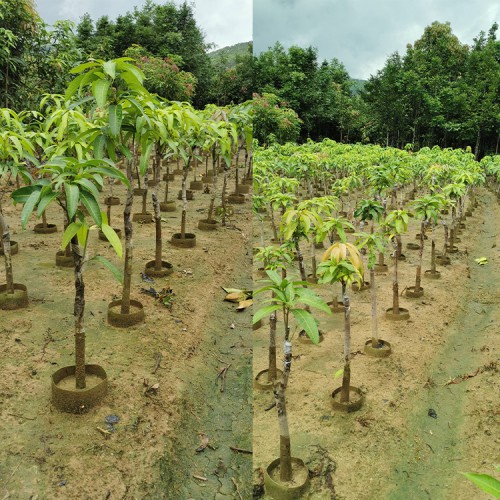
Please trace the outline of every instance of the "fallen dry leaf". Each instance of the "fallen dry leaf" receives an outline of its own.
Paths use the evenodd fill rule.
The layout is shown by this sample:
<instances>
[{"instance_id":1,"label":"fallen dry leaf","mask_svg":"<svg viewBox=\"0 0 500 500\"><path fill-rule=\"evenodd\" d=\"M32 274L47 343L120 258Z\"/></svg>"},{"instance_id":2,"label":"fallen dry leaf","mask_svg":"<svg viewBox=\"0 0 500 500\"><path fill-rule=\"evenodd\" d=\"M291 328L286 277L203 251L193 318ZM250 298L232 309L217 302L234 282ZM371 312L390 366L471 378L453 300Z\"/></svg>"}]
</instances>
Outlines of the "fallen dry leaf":
<instances>
[{"instance_id":1,"label":"fallen dry leaf","mask_svg":"<svg viewBox=\"0 0 500 500\"><path fill-rule=\"evenodd\" d=\"M199 453L200 452L204 451L204 449L208 446L209 442L209 439L207 435L203 433L198 433L198 434L200 437L200 444L196 449L195 451Z\"/></svg>"},{"instance_id":2,"label":"fallen dry leaf","mask_svg":"<svg viewBox=\"0 0 500 500\"><path fill-rule=\"evenodd\" d=\"M243 310L249 307L253 304L253 300L252 299L248 299L240 302L239 303L237 310Z\"/></svg>"},{"instance_id":3,"label":"fallen dry leaf","mask_svg":"<svg viewBox=\"0 0 500 500\"><path fill-rule=\"evenodd\" d=\"M224 300L227 301L234 302L238 302L245 301L245 300L247 296L243 291L237 291L239 292L234 292L230 293L226 296Z\"/></svg>"}]
</instances>

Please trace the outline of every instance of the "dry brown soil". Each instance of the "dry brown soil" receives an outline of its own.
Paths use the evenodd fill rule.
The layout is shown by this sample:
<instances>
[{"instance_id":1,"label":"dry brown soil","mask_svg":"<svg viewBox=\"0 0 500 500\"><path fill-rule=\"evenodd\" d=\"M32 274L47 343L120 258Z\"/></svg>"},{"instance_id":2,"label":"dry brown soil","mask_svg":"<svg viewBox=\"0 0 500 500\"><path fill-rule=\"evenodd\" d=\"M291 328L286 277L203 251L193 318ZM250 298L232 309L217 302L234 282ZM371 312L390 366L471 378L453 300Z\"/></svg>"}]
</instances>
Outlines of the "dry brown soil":
<instances>
[{"instance_id":1,"label":"dry brown soil","mask_svg":"<svg viewBox=\"0 0 500 500\"><path fill-rule=\"evenodd\" d=\"M401 306L410 310L409 321L395 322L384 318L384 310L392 306L392 269L384 276L377 276L379 336L392 344L393 354L387 359L370 358L363 353L363 345L370 336L370 291L350 292L353 360L351 384L362 389L366 398L364 406L357 412L342 415L331 410L331 392L341 384L333 375L342 367L343 337L343 315L319 315L321 329L326 332L324 341L317 347L294 342L294 356L287 398L293 456L302 458L313 472L311 486L303 498L361 500L385 499L398 500L445 499L464 500L490 498L462 476L458 472L478 472L496 475L494 465L499 463L500 436L499 413L498 339L500 320L500 207L492 192L482 189L478 197L479 206L467 220L457 254L451 255L451 266L437 266L442 274L441 280L423 280L424 296L418 299L401 298ZM276 409L264 411L272 401L272 394L254 390L254 467L257 471L254 481L258 482L258 472L279 455L279 436ZM408 260L399 264L400 291L414 284L418 251L406 250L406 243L416 241L417 225L412 223L409 233L403 239L403 251ZM254 375L267 366L268 328L267 324L254 333ZM317 290L327 301L341 289L320 285ZM430 239L424 254L424 270L430 267ZM467 374L476 375L457 384L446 384L449 380ZM443 232L440 226L436 232L437 249L443 246ZM486 256L488 264L480 267L473 259ZM429 409L436 411L437 419L429 416ZM258 241L257 226L253 238Z\"/></svg>"},{"instance_id":2,"label":"dry brown soil","mask_svg":"<svg viewBox=\"0 0 500 500\"><path fill-rule=\"evenodd\" d=\"M87 362L104 366L109 380L109 393L101 404L82 415L63 414L52 407L50 400L50 375L60 367L73 364L73 320L74 280L72 270L55 268L55 254L60 246L61 234L37 235L31 230L36 222L34 216L25 232L19 226L21 208L5 204L5 214L10 222L13 239L19 242L20 250L13 258L15 281L28 286L29 307L16 311L0 311L0 334L2 345L0 363L0 499L95 499L170 498L174 499L237 498L236 484L244 498L250 498L251 455L232 451L229 446L251 450L251 344L250 309L236 313L236 305L223 301L225 294L220 287L251 288L250 201L236 207L226 226L210 233L196 229L199 219L205 218L210 196L198 191L188 210L188 231L196 233L197 245L192 249L176 249L167 242L173 233L180 231L181 201L177 202L177 212L163 214L163 257L174 265L174 273L152 285L141 280L145 262L154 258L154 224L134 224L134 255L132 297L143 302L146 313L146 323L127 329L110 328L106 321L107 304L122 293L120 285L103 266L90 263L85 271ZM140 291L151 286L156 288L171 287L176 295L170 311ZM107 243L99 241L95 232L91 237L89 256L99 253L120 264ZM112 208L113 225L121 224L125 189L118 187L114 189L123 204ZM120 419L111 435L105 435L98 430L106 429L105 416L116 415ZM48 210L48 221L56 223L61 231L62 215L54 206ZM218 372L229 364L223 392L216 383ZM175 199L180 186L180 176L176 176L172 189ZM196 452L205 434L209 445L202 451ZM140 212L140 199L135 197L133 212ZM0 283L6 282L2 256ZM161 361L156 373L152 373L159 352ZM145 393L147 387L159 383L158 390ZM228 188L234 189L234 178Z\"/></svg>"}]
</instances>

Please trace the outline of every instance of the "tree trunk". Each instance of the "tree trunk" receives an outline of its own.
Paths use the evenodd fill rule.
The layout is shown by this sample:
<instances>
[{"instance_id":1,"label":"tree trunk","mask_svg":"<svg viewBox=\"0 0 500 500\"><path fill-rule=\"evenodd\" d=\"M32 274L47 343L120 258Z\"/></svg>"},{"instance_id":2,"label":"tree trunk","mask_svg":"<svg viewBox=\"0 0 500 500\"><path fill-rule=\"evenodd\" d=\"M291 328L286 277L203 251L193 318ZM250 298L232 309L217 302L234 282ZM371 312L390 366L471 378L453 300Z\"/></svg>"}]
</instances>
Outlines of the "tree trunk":
<instances>
[{"instance_id":1,"label":"tree trunk","mask_svg":"<svg viewBox=\"0 0 500 500\"><path fill-rule=\"evenodd\" d=\"M392 241L393 245L393 264L394 268L393 283L393 314L399 314L399 300L398 277L398 269L397 246L397 242L394 238Z\"/></svg>"},{"instance_id":2,"label":"tree trunk","mask_svg":"<svg viewBox=\"0 0 500 500\"><path fill-rule=\"evenodd\" d=\"M10 234L9 227L3 216L2 212L0 207L0 229L2 232L2 244L4 253L4 257L6 274L6 291L10 294L14 294L14 287L13 272L11 256Z\"/></svg>"},{"instance_id":3,"label":"tree trunk","mask_svg":"<svg viewBox=\"0 0 500 500\"><path fill-rule=\"evenodd\" d=\"M124 211L125 251L124 261L123 286L121 305L121 314L130 314L130 300L132 271L132 260L133 250L132 237L133 233L131 217L131 213L133 202L132 166L136 157L136 152L134 146L134 156L132 160L127 160L127 175L130 185L127 194Z\"/></svg>"},{"instance_id":4,"label":"tree trunk","mask_svg":"<svg viewBox=\"0 0 500 500\"><path fill-rule=\"evenodd\" d=\"M432 238L431 245L431 273L434 274L436 273L436 258L435 243L434 238Z\"/></svg>"},{"instance_id":5,"label":"tree trunk","mask_svg":"<svg viewBox=\"0 0 500 500\"><path fill-rule=\"evenodd\" d=\"M289 341L285 341L284 365L283 374L280 381L276 383L273 390L277 409L280 433L280 482L290 481L292 478L291 451L290 437L286 407L286 400L285 396L288 379L291 367L292 355L292 346Z\"/></svg>"},{"instance_id":6,"label":"tree trunk","mask_svg":"<svg viewBox=\"0 0 500 500\"><path fill-rule=\"evenodd\" d=\"M343 299L344 305L344 367L342 383L341 396L341 402L349 402L350 372L350 345L351 341L350 322L350 301L348 296L344 295Z\"/></svg>"},{"instance_id":7,"label":"tree trunk","mask_svg":"<svg viewBox=\"0 0 500 500\"><path fill-rule=\"evenodd\" d=\"M384 258L384 254L381 252L379 252L378 257L378 264L379 266L383 266L385 265Z\"/></svg>"},{"instance_id":8,"label":"tree trunk","mask_svg":"<svg viewBox=\"0 0 500 500\"><path fill-rule=\"evenodd\" d=\"M187 162L184 167L182 182L182 200L183 204L182 208L181 225L181 239L185 239L186 228L187 206L188 206L187 199L186 188L186 184L191 157L189 157Z\"/></svg>"},{"instance_id":9,"label":"tree trunk","mask_svg":"<svg viewBox=\"0 0 500 500\"><path fill-rule=\"evenodd\" d=\"M301 279L303 281L307 281L307 277L305 269L303 255L300 248L299 243L298 241L295 241L295 248L297 253L299 268Z\"/></svg>"},{"instance_id":10,"label":"tree trunk","mask_svg":"<svg viewBox=\"0 0 500 500\"><path fill-rule=\"evenodd\" d=\"M235 165L235 191L236 195L238 193L239 181L239 157L238 150L236 154Z\"/></svg>"},{"instance_id":11,"label":"tree trunk","mask_svg":"<svg viewBox=\"0 0 500 500\"><path fill-rule=\"evenodd\" d=\"M84 290L85 289L82 271L82 267L84 262L85 253L85 249L79 245L77 237L73 236L71 243L71 247L74 261L75 291L74 311L75 321L75 365L76 389L83 389L86 387L85 370L85 338L84 317L83 319L85 305Z\"/></svg>"},{"instance_id":12,"label":"tree trunk","mask_svg":"<svg viewBox=\"0 0 500 500\"><path fill-rule=\"evenodd\" d=\"M372 267L370 270L370 274L371 306L371 311L372 319L371 317L372 335L372 347L377 348L379 345L378 333L377 318L377 302L375 280L375 273Z\"/></svg>"},{"instance_id":13,"label":"tree trunk","mask_svg":"<svg viewBox=\"0 0 500 500\"><path fill-rule=\"evenodd\" d=\"M111 225L111 203L108 203L107 206L107 215L108 225L112 226Z\"/></svg>"},{"instance_id":14,"label":"tree trunk","mask_svg":"<svg viewBox=\"0 0 500 500\"><path fill-rule=\"evenodd\" d=\"M449 231L448 227L445 223L444 226L444 249L443 256L446 256L447 254L448 245Z\"/></svg>"},{"instance_id":15,"label":"tree trunk","mask_svg":"<svg viewBox=\"0 0 500 500\"><path fill-rule=\"evenodd\" d=\"M224 227L226 224L226 201L227 181L227 170L225 167L224 172L223 180L222 197L222 201L221 199L222 205L222 219L221 223Z\"/></svg>"},{"instance_id":16,"label":"tree trunk","mask_svg":"<svg viewBox=\"0 0 500 500\"><path fill-rule=\"evenodd\" d=\"M270 219L273 232L273 237L275 242L279 242L279 240L277 228L274 216L274 211L271 203L269 207L270 211Z\"/></svg>"},{"instance_id":17,"label":"tree trunk","mask_svg":"<svg viewBox=\"0 0 500 500\"><path fill-rule=\"evenodd\" d=\"M164 203L168 202L169 184L169 178L168 180L169 172L169 165L167 162L167 174L165 188Z\"/></svg>"},{"instance_id":18,"label":"tree trunk","mask_svg":"<svg viewBox=\"0 0 500 500\"><path fill-rule=\"evenodd\" d=\"M273 312L270 317L270 329L269 352L268 382L274 383L276 381L277 373L276 346L276 335L277 317L276 312Z\"/></svg>"},{"instance_id":19,"label":"tree trunk","mask_svg":"<svg viewBox=\"0 0 500 500\"><path fill-rule=\"evenodd\" d=\"M415 292L419 292L421 287L421 272L423 255L424 247L425 225L423 221L422 221L421 225L420 238L419 261L418 265L417 266L416 273Z\"/></svg>"},{"instance_id":20,"label":"tree trunk","mask_svg":"<svg viewBox=\"0 0 500 500\"><path fill-rule=\"evenodd\" d=\"M317 265L315 247L315 242L313 238L313 240L311 243L311 255L312 273L312 277L313 279L316 278L317 270Z\"/></svg>"}]
</instances>

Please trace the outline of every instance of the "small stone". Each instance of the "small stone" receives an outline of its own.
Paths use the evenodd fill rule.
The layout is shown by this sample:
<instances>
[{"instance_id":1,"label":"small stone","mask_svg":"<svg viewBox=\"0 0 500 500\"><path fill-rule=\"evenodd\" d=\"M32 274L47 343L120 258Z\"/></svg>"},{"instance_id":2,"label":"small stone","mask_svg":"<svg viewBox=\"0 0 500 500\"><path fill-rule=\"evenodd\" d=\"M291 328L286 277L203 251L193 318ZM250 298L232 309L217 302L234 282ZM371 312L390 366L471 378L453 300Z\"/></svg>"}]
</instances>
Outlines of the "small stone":
<instances>
[{"instance_id":1,"label":"small stone","mask_svg":"<svg viewBox=\"0 0 500 500\"><path fill-rule=\"evenodd\" d=\"M437 414L435 410L431 408L428 411L428 416L433 418L437 419Z\"/></svg>"}]
</instances>

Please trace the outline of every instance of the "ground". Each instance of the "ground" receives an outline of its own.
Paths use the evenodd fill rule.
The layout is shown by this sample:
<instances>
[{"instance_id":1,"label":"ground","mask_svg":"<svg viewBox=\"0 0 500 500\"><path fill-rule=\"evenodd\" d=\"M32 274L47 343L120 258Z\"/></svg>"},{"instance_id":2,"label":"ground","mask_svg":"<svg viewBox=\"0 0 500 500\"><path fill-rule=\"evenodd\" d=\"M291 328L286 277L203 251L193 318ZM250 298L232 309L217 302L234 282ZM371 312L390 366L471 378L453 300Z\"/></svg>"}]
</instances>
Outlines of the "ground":
<instances>
[{"instance_id":1,"label":"ground","mask_svg":"<svg viewBox=\"0 0 500 500\"><path fill-rule=\"evenodd\" d=\"M73 319L74 281L72 270L55 267L55 253L60 248L62 215L55 206L48 209L48 221L59 225L59 233L39 236L33 232L34 216L24 232L19 226L21 207L14 207L4 200L4 211L11 227L12 239L19 242L20 250L13 258L15 282L28 286L29 306L19 311L0 311L2 354L0 361L0 499L56 498L123 499L135 498L200 499L240 498L249 498L251 483L251 454L232 450L229 446L251 452L251 308L237 313L236 304L223 301L225 294L221 287L251 288L250 201L236 207L226 226L209 233L196 228L199 219L205 218L210 195L197 191L188 211L188 231L196 233L197 247L183 251L167 243L172 233L180 231L181 200L175 213L163 213L163 257L174 265L174 273L151 284L141 280L145 262L154 258L154 224L134 224L134 255L132 297L144 303L146 323L127 329L110 328L106 321L107 304L122 292L119 284L104 267L90 262L85 272L87 361L105 367L109 381L109 393L101 404L80 415L64 414L52 407L50 400L50 376L57 368L74 363ZM158 290L171 286L176 296L171 311L140 290L152 286ZM100 253L120 264L108 245L92 233L89 254ZM120 196L122 205L112 208L113 226L121 221L125 189L116 186L114 194ZM104 419L112 414L120 418L111 434L104 434L98 429L109 430ZM217 382L217 374L228 365L223 392ZM180 186L180 176L176 176L171 192L176 196ZM196 452L205 435L209 443L203 451ZM135 198L133 212L140 212L140 199ZM2 256L0 283L6 282ZM234 190L234 179L230 180L229 189ZM157 383L158 390L146 391ZM153 374L158 358L161 362Z\"/></svg>"},{"instance_id":2,"label":"ground","mask_svg":"<svg viewBox=\"0 0 500 500\"><path fill-rule=\"evenodd\" d=\"M384 310L392 306L392 270L377 278L379 336L392 344L393 352L389 359L370 358L363 353L364 342L370 338L370 290L350 293L353 354L351 384L365 392L365 405L358 411L347 415L334 412L330 403L331 392L341 384L333 375L342 367L343 335L343 316L319 314L320 329L325 331L325 340L318 346L300 344L294 339L292 371L287 392L288 410L293 456L302 458L311 470L322 471L312 479L310 488L303 498L361 500L384 499L398 500L443 499L464 500L490 498L458 472L474 472L495 475L500 439L499 415L498 352L500 282L500 208L496 198L489 190L481 189L478 196L479 204L472 217L468 216L457 254L451 254L451 266L437 266L443 275L440 280L423 280L424 296L418 299L401 298L401 306L410 310L409 321L395 322L384 319ZM262 470L279 454L279 434L276 409L265 411L273 401L272 394L254 390L254 482L258 485ZM414 221L407 236L403 236L403 251L408 260L399 264L399 291L414 284L418 251L405 249L406 243L416 241L417 225ZM268 323L254 333L254 376L266 367L269 328ZM320 285L317 292L329 301L340 289ZM435 232L438 250L443 246L443 229L439 226ZM430 238L424 254L424 270L430 267ZM486 256L488 264L480 267L473 259ZM466 379L455 378L468 374L474 375ZM254 239L258 238L258 228L254 227ZM307 264L309 252L303 247ZM428 415L432 408L437 418Z\"/></svg>"}]
</instances>

